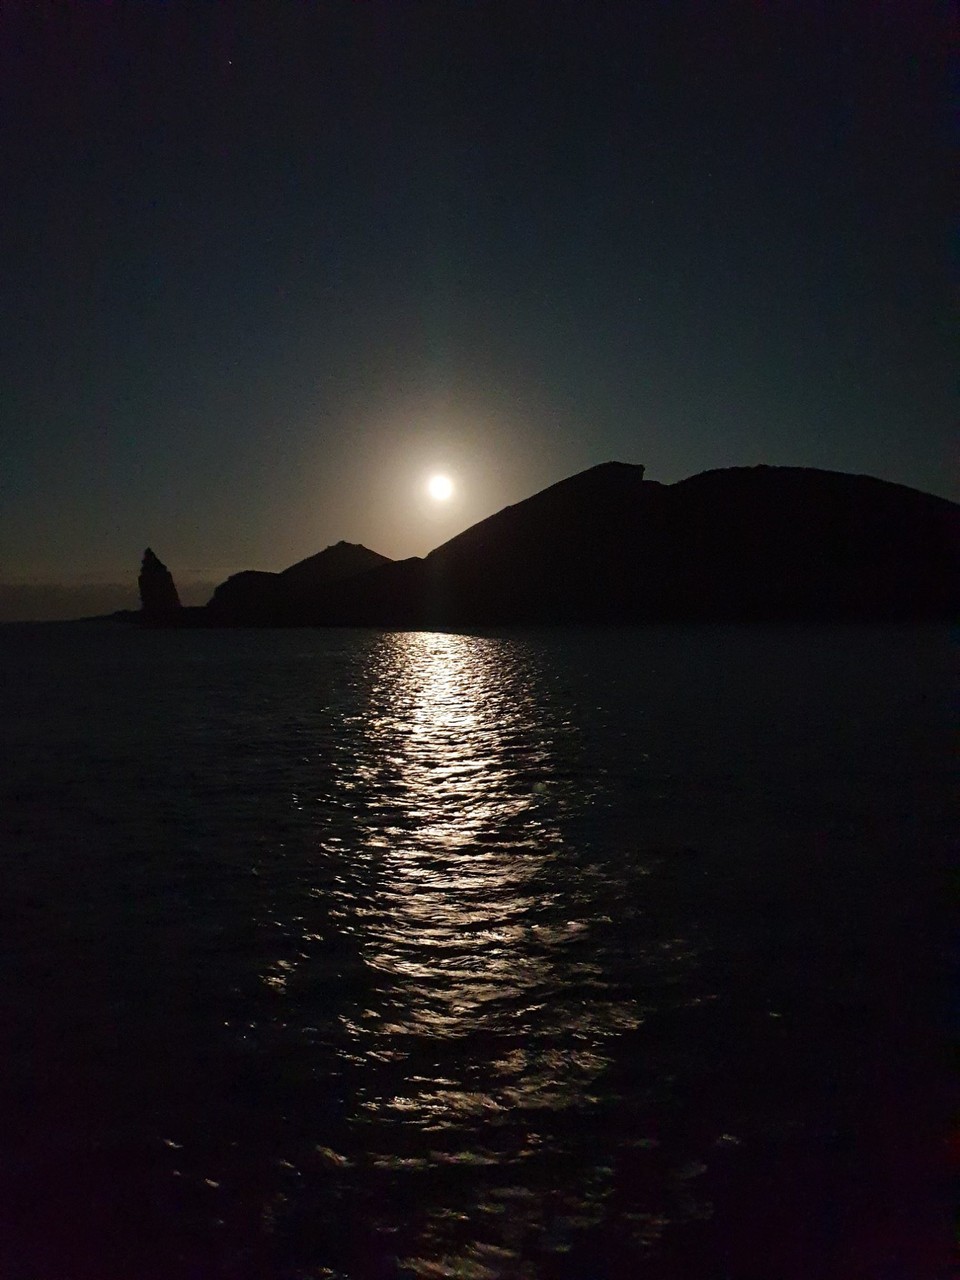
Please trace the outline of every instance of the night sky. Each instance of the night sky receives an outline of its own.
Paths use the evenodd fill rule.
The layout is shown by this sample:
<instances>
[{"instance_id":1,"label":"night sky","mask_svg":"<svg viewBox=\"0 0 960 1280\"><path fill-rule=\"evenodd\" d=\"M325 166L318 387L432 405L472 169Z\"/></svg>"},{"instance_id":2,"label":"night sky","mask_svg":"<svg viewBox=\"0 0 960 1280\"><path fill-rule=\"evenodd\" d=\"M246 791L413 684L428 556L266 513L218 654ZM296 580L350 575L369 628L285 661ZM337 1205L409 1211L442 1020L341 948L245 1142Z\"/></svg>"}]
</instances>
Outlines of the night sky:
<instances>
[{"instance_id":1,"label":"night sky","mask_svg":"<svg viewBox=\"0 0 960 1280\"><path fill-rule=\"evenodd\" d=\"M0 577L7 616L90 610L80 584L134 583L145 544L170 565L188 602L240 567L278 569L344 537L394 557L423 553L470 523L569 474L607 459L646 463L648 477L668 482L710 467L766 462L864 472L955 498L955 358L952 346L946 5L912 3L716 2L301 3L25 3L0 6L1 295ZM458 481L452 504L429 504L422 485L438 469Z\"/></svg>"}]
</instances>

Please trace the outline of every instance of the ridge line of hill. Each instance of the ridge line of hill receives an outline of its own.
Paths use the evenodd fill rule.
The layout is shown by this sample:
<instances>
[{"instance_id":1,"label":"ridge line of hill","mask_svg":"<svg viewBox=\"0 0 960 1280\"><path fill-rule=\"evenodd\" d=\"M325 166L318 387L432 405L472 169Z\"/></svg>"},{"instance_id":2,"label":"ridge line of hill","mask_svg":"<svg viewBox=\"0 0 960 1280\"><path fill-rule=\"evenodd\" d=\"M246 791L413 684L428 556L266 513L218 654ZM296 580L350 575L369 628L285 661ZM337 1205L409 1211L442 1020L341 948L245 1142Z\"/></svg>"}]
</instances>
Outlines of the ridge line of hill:
<instances>
[{"instance_id":1,"label":"ridge line of hill","mask_svg":"<svg viewBox=\"0 0 960 1280\"><path fill-rule=\"evenodd\" d=\"M874 477L811 468L760 466L708 470L668 485L646 479L643 466L609 461L565 478L461 531L422 557L394 561L358 544L339 542L276 573L242 571L218 585L208 605L198 610L143 612L145 622L185 625L357 625L423 627L652 622L656 621L903 620L957 617L960 573L960 506L945 499Z\"/></svg>"}]
</instances>

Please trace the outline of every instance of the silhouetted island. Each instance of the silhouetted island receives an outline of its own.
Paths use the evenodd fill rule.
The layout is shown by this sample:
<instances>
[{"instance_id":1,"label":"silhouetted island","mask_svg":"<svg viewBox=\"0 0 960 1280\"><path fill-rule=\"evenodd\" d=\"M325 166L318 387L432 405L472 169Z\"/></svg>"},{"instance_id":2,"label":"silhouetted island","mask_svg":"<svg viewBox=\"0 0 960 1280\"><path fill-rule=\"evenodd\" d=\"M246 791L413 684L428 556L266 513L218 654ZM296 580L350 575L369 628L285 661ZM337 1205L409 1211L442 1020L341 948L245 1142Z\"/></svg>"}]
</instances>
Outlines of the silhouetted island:
<instances>
[{"instance_id":1,"label":"silhouetted island","mask_svg":"<svg viewBox=\"0 0 960 1280\"><path fill-rule=\"evenodd\" d=\"M394 562L364 547L340 543L279 573L241 572L219 586L205 609L181 611L180 622L195 625L364 625L405 628L534 624L614 624L671 621L919 621L957 618L960 559L960 506L944 499L874 478L813 469L764 466L708 471L670 485L646 480L641 466L609 462L570 477L472 526L424 557Z\"/></svg>"}]
</instances>

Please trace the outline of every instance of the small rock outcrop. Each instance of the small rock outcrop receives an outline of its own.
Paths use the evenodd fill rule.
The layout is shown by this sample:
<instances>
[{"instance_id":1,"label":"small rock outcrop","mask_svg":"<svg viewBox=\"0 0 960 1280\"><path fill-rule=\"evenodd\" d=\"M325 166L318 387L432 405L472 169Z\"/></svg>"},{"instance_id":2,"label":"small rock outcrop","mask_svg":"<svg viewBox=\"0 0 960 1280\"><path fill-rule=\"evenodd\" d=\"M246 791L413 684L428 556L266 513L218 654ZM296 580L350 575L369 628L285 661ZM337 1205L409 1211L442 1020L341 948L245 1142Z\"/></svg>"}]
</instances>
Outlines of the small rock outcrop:
<instances>
[{"instance_id":1,"label":"small rock outcrop","mask_svg":"<svg viewBox=\"0 0 960 1280\"><path fill-rule=\"evenodd\" d=\"M217 622L233 623L238 622L248 625L269 625L276 622L282 610L283 599L279 573L252 570L244 570L233 575L217 586L205 609L211 619Z\"/></svg>"},{"instance_id":2,"label":"small rock outcrop","mask_svg":"<svg viewBox=\"0 0 960 1280\"><path fill-rule=\"evenodd\" d=\"M170 571L148 546L144 553L138 580L141 603L142 616L145 621L164 621L179 613L181 606L179 596Z\"/></svg>"}]
</instances>

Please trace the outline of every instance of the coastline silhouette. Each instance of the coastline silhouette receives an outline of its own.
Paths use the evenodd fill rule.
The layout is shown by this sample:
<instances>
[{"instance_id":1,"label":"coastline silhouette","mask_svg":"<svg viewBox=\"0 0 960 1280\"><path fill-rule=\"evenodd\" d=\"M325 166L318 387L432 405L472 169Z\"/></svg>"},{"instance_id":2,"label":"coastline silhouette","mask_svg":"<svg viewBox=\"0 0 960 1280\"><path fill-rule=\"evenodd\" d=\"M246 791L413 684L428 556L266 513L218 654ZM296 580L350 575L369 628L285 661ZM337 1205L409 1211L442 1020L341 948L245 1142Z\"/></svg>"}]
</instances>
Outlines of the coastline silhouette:
<instances>
[{"instance_id":1,"label":"coastline silhouette","mask_svg":"<svg viewBox=\"0 0 960 1280\"><path fill-rule=\"evenodd\" d=\"M143 623L164 626L362 625L411 628L455 626L635 624L646 622L901 621L949 619L957 616L960 560L960 506L947 500L872 477L806 468L763 466L710 470L669 485L645 479L644 467L610 461L567 478L475 524L425 556L395 562L363 546L341 542L278 573L243 571L220 583L206 607L181 608L169 570L147 549L140 579Z\"/></svg>"}]
</instances>

